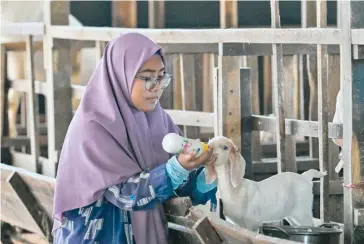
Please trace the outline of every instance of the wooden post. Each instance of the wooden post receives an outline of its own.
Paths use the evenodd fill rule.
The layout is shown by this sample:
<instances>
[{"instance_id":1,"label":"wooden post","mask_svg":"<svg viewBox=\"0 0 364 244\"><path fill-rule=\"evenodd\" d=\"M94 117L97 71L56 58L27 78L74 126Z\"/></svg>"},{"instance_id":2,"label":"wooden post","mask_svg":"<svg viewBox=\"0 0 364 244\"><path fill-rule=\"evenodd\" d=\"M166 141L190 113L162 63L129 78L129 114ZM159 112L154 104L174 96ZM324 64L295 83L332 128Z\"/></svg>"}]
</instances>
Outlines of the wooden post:
<instances>
[{"instance_id":1,"label":"wooden post","mask_svg":"<svg viewBox=\"0 0 364 244\"><path fill-rule=\"evenodd\" d=\"M318 111L319 133L319 157L320 171L324 172L328 170L328 101L327 97L328 75L327 45L317 45L317 59L318 101ZM320 217L323 222L328 222L330 217L329 204L329 177L324 177L320 179ZM326 0L317 0L317 6L316 10L317 16L317 28L323 28L327 27L327 9Z\"/></svg>"},{"instance_id":2,"label":"wooden post","mask_svg":"<svg viewBox=\"0 0 364 244\"><path fill-rule=\"evenodd\" d=\"M180 66L182 85L182 110L197 111L196 96L197 92L198 94L196 83L201 81L196 81L196 63L195 55L187 54L180 54ZM193 128L184 126L184 132L186 137L193 138L199 138L199 128Z\"/></svg>"},{"instance_id":3,"label":"wooden post","mask_svg":"<svg viewBox=\"0 0 364 244\"><path fill-rule=\"evenodd\" d=\"M364 11L364 1L339 1L338 3L340 14L340 27L342 31L343 40L340 46L341 64L341 87L343 94L343 138L344 144L343 149L344 163L344 239L346 244L358 244L364 242L364 226L354 226L353 215L356 211L353 210L361 207L364 201L363 194L363 187L359 187L364 175L364 137L363 128L364 112L362 108L364 104L364 60L352 60L351 28L364 28L364 18L361 16ZM351 185L357 185L357 188L352 188Z\"/></svg>"},{"instance_id":4,"label":"wooden post","mask_svg":"<svg viewBox=\"0 0 364 244\"><path fill-rule=\"evenodd\" d=\"M6 180L10 187L23 204L30 214L45 238L50 241L53 239L51 234L52 228L52 222L48 215L29 188L22 178L17 172L13 172Z\"/></svg>"},{"instance_id":5,"label":"wooden post","mask_svg":"<svg viewBox=\"0 0 364 244\"><path fill-rule=\"evenodd\" d=\"M253 109L252 102L252 88L251 69L247 68L240 68L240 89L241 93L240 97L241 101L240 100L241 106L241 119L242 117L241 126L241 130L242 134L241 141L241 153L244 158L246 162L245 174L244 178L253 179L253 165L252 167L253 161L253 134L251 122L251 118Z\"/></svg>"},{"instance_id":6,"label":"wooden post","mask_svg":"<svg viewBox=\"0 0 364 244\"><path fill-rule=\"evenodd\" d=\"M317 55L306 55L306 63L310 90L309 111L309 121L318 121L318 108L317 79ZM303 0L301 5L302 9L302 28L315 27L317 26L316 21L316 6L315 1L307 0ZM315 158L319 157L319 145L318 138L314 138L310 137L309 139L310 151L310 156Z\"/></svg>"},{"instance_id":7,"label":"wooden post","mask_svg":"<svg viewBox=\"0 0 364 244\"><path fill-rule=\"evenodd\" d=\"M148 0L148 24L149 28L163 28L165 24L165 4L164 0Z\"/></svg>"},{"instance_id":8,"label":"wooden post","mask_svg":"<svg viewBox=\"0 0 364 244\"><path fill-rule=\"evenodd\" d=\"M47 108L48 142L48 165L43 168L43 174L54 177L56 174L58 159L64 138L73 115L72 110L72 103L71 74L72 66L70 45L68 40L53 40L53 38L49 36L45 36L44 41L44 62L47 80ZM70 7L69 1L46 1L44 6L45 14L45 22L46 26L55 25L68 25L68 18Z\"/></svg>"},{"instance_id":9,"label":"wooden post","mask_svg":"<svg viewBox=\"0 0 364 244\"><path fill-rule=\"evenodd\" d=\"M295 119L295 106L294 108L295 100L295 64L296 64L294 56L282 56L283 61L284 93L284 100L285 118ZM291 135L285 135L285 147L286 151L285 158L285 163L286 171L297 172L296 155L296 141L295 136ZM272 66L272 71L274 68Z\"/></svg>"},{"instance_id":10,"label":"wooden post","mask_svg":"<svg viewBox=\"0 0 364 244\"><path fill-rule=\"evenodd\" d=\"M39 115L38 98L35 92L35 88L34 65L34 57L33 40L32 36L28 36L26 40L26 53L27 61L26 59L27 67L26 66L27 74L28 85L27 98L28 98L27 102L29 130L28 133L30 139L32 164L34 167L34 171L42 175L42 166L39 161L40 152L39 137Z\"/></svg>"},{"instance_id":11,"label":"wooden post","mask_svg":"<svg viewBox=\"0 0 364 244\"><path fill-rule=\"evenodd\" d=\"M137 2L136 0L132 0L124 1L113 0L112 3L112 26L115 27L133 28L137 28Z\"/></svg>"},{"instance_id":12,"label":"wooden post","mask_svg":"<svg viewBox=\"0 0 364 244\"><path fill-rule=\"evenodd\" d=\"M284 84L283 63L283 59L282 44L273 44L272 47L273 54L272 59L272 79L274 87L274 102L276 121L277 155L277 167L278 173L288 170L285 161L285 155L286 151L285 144L285 124L284 101ZM271 14L272 28L280 28L279 4L277 0L271 0Z\"/></svg>"},{"instance_id":13,"label":"wooden post","mask_svg":"<svg viewBox=\"0 0 364 244\"><path fill-rule=\"evenodd\" d=\"M0 50L0 90L1 94L0 95L1 101L0 110L1 120L1 124L0 133L1 137L5 136L4 130L5 125L7 125L7 115L6 117L7 111L7 92L6 85L7 87L6 80L7 82L6 71L6 54L5 45L1 43Z\"/></svg>"}]
</instances>

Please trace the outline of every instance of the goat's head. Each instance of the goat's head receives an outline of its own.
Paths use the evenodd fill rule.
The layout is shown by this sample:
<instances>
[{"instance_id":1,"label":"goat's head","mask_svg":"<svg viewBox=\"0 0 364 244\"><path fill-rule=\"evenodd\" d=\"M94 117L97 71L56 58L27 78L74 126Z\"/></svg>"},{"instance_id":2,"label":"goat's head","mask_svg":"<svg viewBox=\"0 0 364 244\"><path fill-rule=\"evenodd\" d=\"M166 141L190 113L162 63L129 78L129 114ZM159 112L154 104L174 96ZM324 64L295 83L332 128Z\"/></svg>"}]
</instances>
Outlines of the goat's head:
<instances>
[{"instance_id":1,"label":"goat's head","mask_svg":"<svg viewBox=\"0 0 364 244\"><path fill-rule=\"evenodd\" d=\"M216 161L212 164L205 165L206 171L205 169L206 175L206 182L209 184L213 182L217 177L215 168L223 167L229 171L230 175L230 180L233 187L238 186L245 174L245 169L246 163L244 159L239 152L237 147L234 145L233 141L225 137L221 136L217 136L209 140L208 145L212 147L213 153L216 157Z\"/></svg>"}]
</instances>

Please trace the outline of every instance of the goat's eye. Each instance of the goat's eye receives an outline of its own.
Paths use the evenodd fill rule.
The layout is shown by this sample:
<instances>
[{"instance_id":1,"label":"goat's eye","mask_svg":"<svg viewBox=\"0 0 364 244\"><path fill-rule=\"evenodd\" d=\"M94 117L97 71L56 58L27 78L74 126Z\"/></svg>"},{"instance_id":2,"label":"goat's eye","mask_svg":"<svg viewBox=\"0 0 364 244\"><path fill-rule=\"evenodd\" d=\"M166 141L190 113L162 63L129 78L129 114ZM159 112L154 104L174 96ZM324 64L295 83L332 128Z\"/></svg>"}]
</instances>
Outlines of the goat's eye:
<instances>
[{"instance_id":1,"label":"goat's eye","mask_svg":"<svg viewBox=\"0 0 364 244\"><path fill-rule=\"evenodd\" d=\"M224 150L228 150L228 146L224 145L223 148Z\"/></svg>"}]
</instances>

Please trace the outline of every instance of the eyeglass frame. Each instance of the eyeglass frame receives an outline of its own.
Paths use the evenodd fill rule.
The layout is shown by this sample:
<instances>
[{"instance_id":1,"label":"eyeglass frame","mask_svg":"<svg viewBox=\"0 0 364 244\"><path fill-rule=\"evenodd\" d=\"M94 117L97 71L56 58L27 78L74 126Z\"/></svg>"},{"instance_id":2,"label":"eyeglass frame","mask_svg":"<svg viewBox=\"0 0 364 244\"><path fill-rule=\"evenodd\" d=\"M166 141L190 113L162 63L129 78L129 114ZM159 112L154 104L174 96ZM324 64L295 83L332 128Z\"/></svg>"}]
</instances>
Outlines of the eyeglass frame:
<instances>
[{"instance_id":1,"label":"eyeglass frame","mask_svg":"<svg viewBox=\"0 0 364 244\"><path fill-rule=\"evenodd\" d=\"M156 76L146 77L138 75L135 76L135 78L139 79L144 81L145 87L146 90L150 91L155 87L147 89L147 84L148 82L152 82L152 85L160 85L161 81L166 78L169 79L168 82L164 87L160 87L160 89L165 89L169 85L171 81L173 76L167 73L165 73L161 79L159 77L161 76ZM160 81L157 80L160 79Z\"/></svg>"}]
</instances>

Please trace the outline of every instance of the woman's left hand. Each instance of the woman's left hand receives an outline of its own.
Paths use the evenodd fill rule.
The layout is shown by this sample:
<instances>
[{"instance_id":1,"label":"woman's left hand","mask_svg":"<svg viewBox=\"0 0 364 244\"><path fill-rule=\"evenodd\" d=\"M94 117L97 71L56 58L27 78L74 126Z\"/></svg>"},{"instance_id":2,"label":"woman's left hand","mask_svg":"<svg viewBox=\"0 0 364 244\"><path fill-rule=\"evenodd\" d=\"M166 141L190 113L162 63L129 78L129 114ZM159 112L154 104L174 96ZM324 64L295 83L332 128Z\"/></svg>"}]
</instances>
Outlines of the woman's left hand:
<instances>
[{"instance_id":1,"label":"woman's left hand","mask_svg":"<svg viewBox=\"0 0 364 244\"><path fill-rule=\"evenodd\" d=\"M183 167L188 170L191 170L195 168L200 165L204 164L208 164L213 163L216 159L216 158L212 153L212 148L209 147L208 151L207 151L203 153L198 157L196 157L196 153L194 152L184 152L180 154L179 153L178 160L179 162L182 166Z\"/></svg>"}]
</instances>

